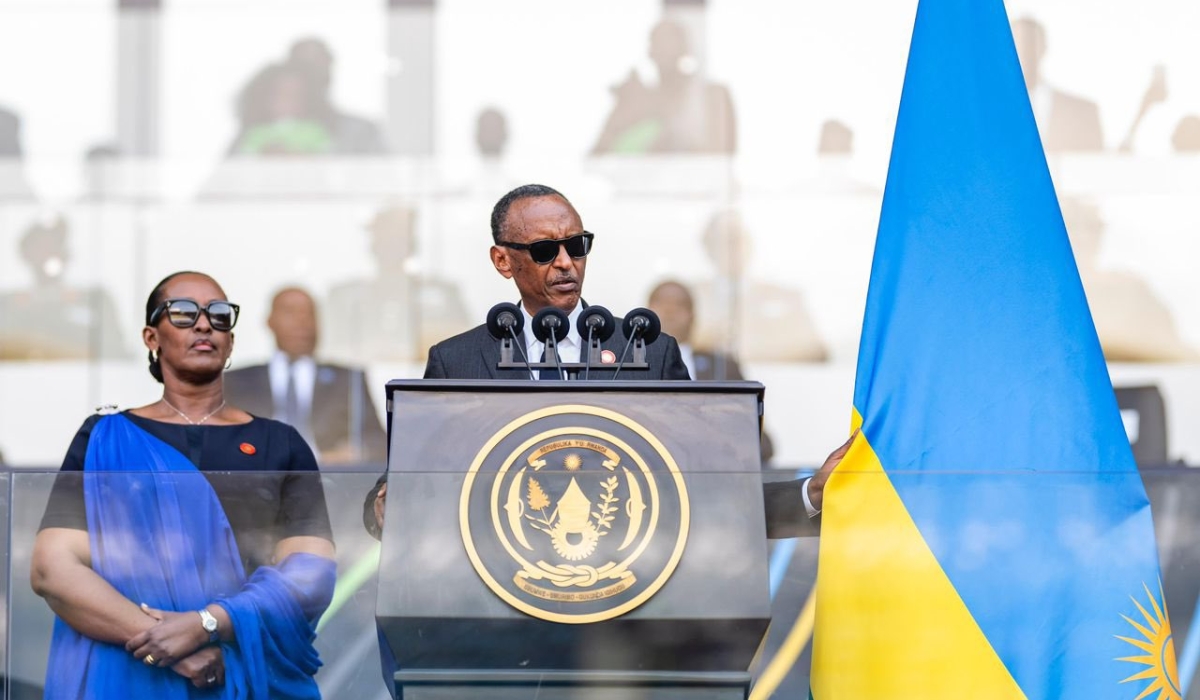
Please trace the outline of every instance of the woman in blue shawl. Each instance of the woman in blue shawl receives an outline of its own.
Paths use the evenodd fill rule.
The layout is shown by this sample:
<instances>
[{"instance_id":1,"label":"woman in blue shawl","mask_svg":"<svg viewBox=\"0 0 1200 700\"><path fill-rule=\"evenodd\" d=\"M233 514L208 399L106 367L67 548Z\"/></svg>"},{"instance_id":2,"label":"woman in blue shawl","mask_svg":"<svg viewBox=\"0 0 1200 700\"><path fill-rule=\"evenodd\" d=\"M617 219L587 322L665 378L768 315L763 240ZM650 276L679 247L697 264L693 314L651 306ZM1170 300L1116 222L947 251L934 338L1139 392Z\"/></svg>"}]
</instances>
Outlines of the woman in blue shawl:
<instances>
[{"instance_id":1,"label":"woman in blue shawl","mask_svg":"<svg viewBox=\"0 0 1200 700\"><path fill-rule=\"evenodd\" d=\"M117 414L90 417L76 435L55 485L33 551L32 586L57 614L46 680L46 699L189 698L320 698L314 675L321 663L313 646L315 623L331 599L336 570L327 511L314 456L295 428L244 412L224 402L222 376L232 350L238 311L212 277L183 271L165 278L149 296L143 340L149 350L151 374L164 386L160 401Z\"/></svg>"}]
</instances>

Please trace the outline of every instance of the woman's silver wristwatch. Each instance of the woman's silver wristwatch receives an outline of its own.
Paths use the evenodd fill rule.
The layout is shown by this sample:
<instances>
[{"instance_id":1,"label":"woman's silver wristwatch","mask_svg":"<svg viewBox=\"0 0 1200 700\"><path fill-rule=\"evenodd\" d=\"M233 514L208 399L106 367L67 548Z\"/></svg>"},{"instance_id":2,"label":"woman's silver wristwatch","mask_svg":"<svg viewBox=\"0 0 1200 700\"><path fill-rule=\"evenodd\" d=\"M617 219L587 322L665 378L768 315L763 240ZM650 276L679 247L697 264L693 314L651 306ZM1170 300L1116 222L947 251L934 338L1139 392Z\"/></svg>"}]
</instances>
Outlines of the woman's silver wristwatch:
<instances>
[{"instance_id":1,"label":"woman's silver wristwatch","mask_svg":"<svg viewBox=\"0 0 1200 700\"><path fill-rule=\"evenodd\" d=\"M213 643L219 640L218 621L207 609L201 609L197 611L201 619L202 627L209 634L209 643Z\"/></svg>"}]
</instances>

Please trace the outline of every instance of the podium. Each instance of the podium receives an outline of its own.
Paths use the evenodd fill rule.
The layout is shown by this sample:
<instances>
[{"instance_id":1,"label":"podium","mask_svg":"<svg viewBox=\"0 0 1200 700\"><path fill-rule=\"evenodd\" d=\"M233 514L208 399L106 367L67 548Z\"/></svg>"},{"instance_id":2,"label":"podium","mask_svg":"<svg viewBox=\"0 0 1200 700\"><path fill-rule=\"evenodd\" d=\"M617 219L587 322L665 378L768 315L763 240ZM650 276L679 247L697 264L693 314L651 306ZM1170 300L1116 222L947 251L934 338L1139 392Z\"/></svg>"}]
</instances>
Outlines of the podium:
<instances>
[{"instance_id":1,"label":"podium","mask_svg":"<svg viewBox=\"0 0 1200 700\"><path fill-rule=\"evenodd\" d=\"M749 669L769 623L770 608L759 441L763 386L753 382L627 382L410 380L387 384L389 451L388 493L380 563L377 622L397 661L396 693L406 700L477 699L601 700L633 698L659 700L745 700L750 689Z\"/></svg>"}]
</instances>

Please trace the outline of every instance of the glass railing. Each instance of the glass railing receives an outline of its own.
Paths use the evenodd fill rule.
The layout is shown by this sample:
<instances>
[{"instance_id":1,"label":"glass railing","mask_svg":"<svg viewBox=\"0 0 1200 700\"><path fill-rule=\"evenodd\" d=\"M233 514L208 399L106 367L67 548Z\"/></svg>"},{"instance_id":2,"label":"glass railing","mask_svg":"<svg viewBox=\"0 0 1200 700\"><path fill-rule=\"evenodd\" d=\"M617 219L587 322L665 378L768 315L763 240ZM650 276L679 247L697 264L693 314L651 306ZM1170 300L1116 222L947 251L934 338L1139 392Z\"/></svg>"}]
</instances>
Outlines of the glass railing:
<instances>
[{"instance_id":1,"label":"glass railing","mask_svg":"<svg viewBox=\"0 0 1200 700\"><path fill-rule=\"evenodd\" d=\"M684 470L683 480L658 479L655 492L632 493L629 472L613 484L588 477L587 454L582 469L550 465L534 477L518 475L516 492L472 472L440 469L393 474L381 544L364 527L364 501L379 477L379 470L346 470L319 475L337 551L337 584L318 624L315 645L322 663L314 677L324 699L387 698L383 667L397 662L400 682L427 688L452 678L511 686L514 675L535 671L551 686L579 673L591 684L620 673L652 688L681 677L715 686L752 681L751 697L802 698L809 685L819 536L766 540L760 474ZM241 563L252 568L269 555L280 526L246 526L247 508L274 512L283 483L278 473L212 473L148 477L138 472L91 475L87 485L49 471L0 472L4 571L0 650L7 699L42 697L56 616L30 585L36 543L42 522L70 523L70 503L89 503L92 513L136 500L138 491L154 483L157 506L170 494L187 496L177 504L187 513L215 492L231 519ZM1200 532L1200 472L1177 466L1141 470L1151 504L1162 576L1161 602L1169 612L1180 676L1189 680L1197 664L1196 620L1200 570L1195 532ZM165 561L178 566L193 560L212 568L220 559L216 549L174 560L198 540L172 540L179 532L143 533L97 524L105 533L105 568L130 563L138 578L157 576ZM987 524L971 523L971 539L984 549L1013 532L1012 522ZM1051 488L1063 474L1022 475L1026 489ZM1106 556L1115 560L1147 545L1116 539ZM863 559L886 553L890 538L878 537ZM774 471L765 480L788 480L808 472ZM1084 542L1082 532L1067 533L1062 542ZM645 509L624 507L624 501L641 499ZM47 590L59 584L51 579L34 577ZM985 485L991 474L965 476ZM679 510L681 483L689 509ZM572 499L584 499L583 517Z\"/></svg>"}]
</instances>

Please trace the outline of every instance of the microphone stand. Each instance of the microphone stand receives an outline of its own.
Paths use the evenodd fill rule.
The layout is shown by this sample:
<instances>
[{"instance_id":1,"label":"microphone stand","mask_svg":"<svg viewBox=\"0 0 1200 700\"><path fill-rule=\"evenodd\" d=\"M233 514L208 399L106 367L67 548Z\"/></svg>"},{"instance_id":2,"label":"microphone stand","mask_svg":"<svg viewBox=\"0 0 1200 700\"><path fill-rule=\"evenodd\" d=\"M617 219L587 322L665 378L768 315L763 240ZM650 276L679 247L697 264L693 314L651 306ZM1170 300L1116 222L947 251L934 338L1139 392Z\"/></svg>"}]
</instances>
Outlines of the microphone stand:
<instances>
[{"instance_id":1,"label":"microphone stand","mask_svg":"<svg viewBox=\"0 0 1200 700\"><path fill-rule=\"evenodd\" d=\"M588 325L587 347L584 374L584 381L588 380L590 373L590 367L593 348L593 340L595 329L595 325Z\"/></svg>"},{"instance_id":2,"label":"microphone stand","mask_svg":"<svg viewBox=\"0 0 1200 700\"><path fill-rule=\"evenodd\" d=\"M623 366L624 359L635 338L641 333L641 327L638 325L630 335L619 359L616 370L612 378L615 381L619 373Z\"/></svg>"},{"instance_id":3,"label":"microphone stand","mask_svg":"<svg viewBox=\"0 0 1200 700\"><path fill-rule=\"evenodd\" d=\"M547 337L546 341L546 349L548 355L552 353L553 361L559 380L565 380L566 376L562 369L557 349L557 338L552 331Z\"/></svg>"},{"instance_id":4,"label":"microphone stand","mask_svg":"<svg viewBox=\"0 0 1200 700\"><path fill-rule=\"evenodd\" d=\"M507 327L512 340L512 345L518 349L522 361L525 365L531 380L536 380L533 370L529 367L529 363L523 347L518 338L512 325Z\"/></svg>"}]
</instances>

